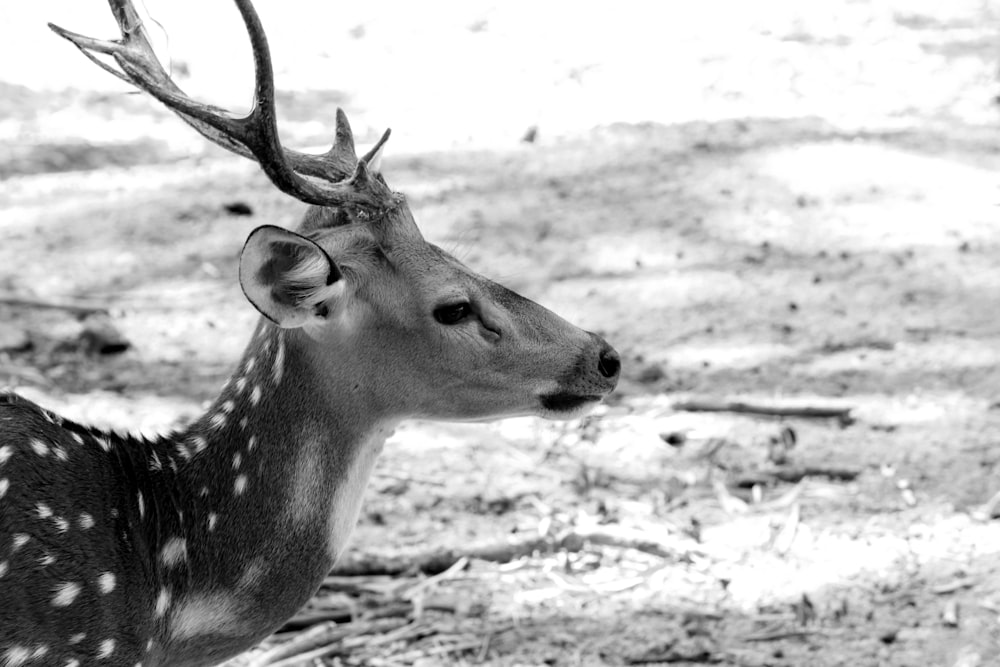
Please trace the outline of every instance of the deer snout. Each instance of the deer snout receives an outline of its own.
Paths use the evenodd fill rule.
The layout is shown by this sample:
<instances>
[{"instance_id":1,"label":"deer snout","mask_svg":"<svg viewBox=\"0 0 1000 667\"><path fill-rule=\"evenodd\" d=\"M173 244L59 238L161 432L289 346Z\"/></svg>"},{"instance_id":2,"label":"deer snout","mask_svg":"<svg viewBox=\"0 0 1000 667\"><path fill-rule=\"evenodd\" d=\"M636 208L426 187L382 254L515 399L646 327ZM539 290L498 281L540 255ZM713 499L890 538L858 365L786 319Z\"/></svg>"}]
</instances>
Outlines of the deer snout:
<instances>
[{"instance_id":1,"label":"deer snout","mask_svg":"<svg viewBox=\"0 0 1000 667\"><path fill-rule=\"evenodd\" d=\"M578 351L572 370L562 377L564 391L590 396L593 400L599 400L616 388L621 370L621 359L619 353L605 340L600 336L591 332L584 332L586 337L582 350Z\"/></svg>"},{"instance_id":2,"label":"deer snout","mask_svg":"<svg viewBox=\"0 0 1000 667\"><path fill-rule=\"evenodd\" d=\"M585 358L578 363L583 375L577 380L582 384L589 385L593 393L600 397L608 394L614 390L617 385L621 370L621 359L619 353L605 340L600 336L591 332L587 332L591 339L589 351L585 353Z\"/></svg>"},{"instance_id":3,"label":"deer snout","mask_svg":"<svg viewBox=\"0 0 1000 667\"><path fill-rule=\"evenodd\" d=\"M561 378L560 385L556 391L541 395L542 416L555 419L567 419L581 416L613 391L617 384L621 369L621 361L618 352L602 338L590 332L586 332L590 340L576 360L572 370Z\"/></svg>"},{"instance_id":4,"label":"deer snout","mask_svg":"<svg viewBox=\"0 0 1000 667\"><path fill-rule=\"evenodd\" d=\"M621 365L620 357L616 350L605 341L602 341L603 344L600 350L597 364L599 373L605 378L616 381L620 373Z\"/></svg>"}]
</instances>

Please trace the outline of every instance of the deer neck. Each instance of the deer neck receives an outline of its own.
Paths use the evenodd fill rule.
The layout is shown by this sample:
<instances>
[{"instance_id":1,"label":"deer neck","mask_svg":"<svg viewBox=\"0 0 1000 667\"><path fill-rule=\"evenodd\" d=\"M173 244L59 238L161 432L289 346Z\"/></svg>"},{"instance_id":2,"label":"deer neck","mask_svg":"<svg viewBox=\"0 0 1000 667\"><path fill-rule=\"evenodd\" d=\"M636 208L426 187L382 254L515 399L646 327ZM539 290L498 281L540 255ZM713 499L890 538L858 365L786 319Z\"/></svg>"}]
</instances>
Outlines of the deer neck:
<instances>
[{"instance_id":1,"label":"deer neck","mask_svg":"<svg viewBox=\"0 0 1000 667\"><path fill-rule=\"evenodd\" d=\"M175 491L150 495L169 498L174 507L160 507L150 549L161 584L163 615L170 641L195 648L205 633L231 635L235 644L252 643L275 629L276 625L294 613L315 591L345 545L356 522L364 490L380 450L395 424L380 412L362 385L346 374L343 390L331 395L312 373L304 335L279 329L262 320L238 368L208 412L185 431L167 441L164 477L176 476ZM271 610L263 620L260 609Z\"/></svg>"}]
</instances>

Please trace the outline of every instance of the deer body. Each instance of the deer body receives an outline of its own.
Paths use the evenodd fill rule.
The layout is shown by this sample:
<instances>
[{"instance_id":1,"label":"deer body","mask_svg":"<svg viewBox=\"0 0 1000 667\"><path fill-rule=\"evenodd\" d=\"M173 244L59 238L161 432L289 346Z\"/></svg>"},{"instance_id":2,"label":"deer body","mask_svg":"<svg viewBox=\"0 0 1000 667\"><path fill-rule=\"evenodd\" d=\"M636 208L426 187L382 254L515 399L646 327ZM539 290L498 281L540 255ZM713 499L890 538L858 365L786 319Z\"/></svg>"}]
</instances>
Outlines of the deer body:
<instances>
[{"instance_id":1,"label":"deer body","mask_svg":"<svg viewBox=\"0 0 1000 667\"><path fill-rule=\"evenodd\" d=\"M386 437L404 419L479 420L518 415L569 418L580 414L615 388L621 366L616 352L598 336L575 327L544 308L475 273L421 236L404 197L388 189L378 170L385 135L371 152L357 159L347 118L338 110L335 146L322 157L283 150L276 136L269 56L261 26L248 0L236 0L254 44L258 97L250 118L236 121L184 97L155 61L129 0L109 0L124 35L122 42L102 42L56 29L82 49L112 54L129 79L161 100L206 136L235 152L254 156L279 188L313 205L296 232L265 225L251 232L240 257L239 278L248 300L263 316L240 363L209 411L184 431L150 440L108 433L65 421L15 394L0 394L0 667L49 666L191 667L216 664L248 648L280 626L314 593L346 544L357 518L364 489Z\"/></svg>"},{"instance_id":2,"label":"deer body","mask_svg":"<svg viewBox=\"0 0 1000 667\"><path fill-rule=\"evenodd\" d=\"M148 441L106 433L61 420L24 399L8 394L0 404L0 475L6 489L0 510L0 665L213 665L252 646L296 612L317 589L347 541L358 514L362 492L393 420L372 412L365 402L339 401L320 410L293 344L281 342L283 331L263 322L237 371L209 412L183 433Z\"/></svg>"},{"instance_id":3,"label":"deer body","mask_svg":"<svg viewBox=\"0 0 1000 667\"><path fill-rule=\"evenodd\" d=\"M324 301L325 314L300 326L286 328L262 318L240 363L209 411L183 432L151 440L120 436L64 421L14 394L4 395L0 405L0 665L123 665L213 665L250 647L276 629L314 593L344 547L357 518L365 486L386 437L401 420L414 417L470 419L523 414L570 417L615 386L618 358L600 338L571 326L547 310L471 272L408 230L385 251L365 245L370 231L337 209L312 209L302 225L355 281L351 302ZM467 323L460 334L451 326L414 326L415 313L430 310L415 297L422 281L440 282L476 304L484 321ZM446 346L453 335L479 341L479 349L452 348L457 368L429 352ZM389 261L392 254L394 285L364 277ZM493 357L504 344L513 345L514 356Z\"/></svg>"}]
</instances>

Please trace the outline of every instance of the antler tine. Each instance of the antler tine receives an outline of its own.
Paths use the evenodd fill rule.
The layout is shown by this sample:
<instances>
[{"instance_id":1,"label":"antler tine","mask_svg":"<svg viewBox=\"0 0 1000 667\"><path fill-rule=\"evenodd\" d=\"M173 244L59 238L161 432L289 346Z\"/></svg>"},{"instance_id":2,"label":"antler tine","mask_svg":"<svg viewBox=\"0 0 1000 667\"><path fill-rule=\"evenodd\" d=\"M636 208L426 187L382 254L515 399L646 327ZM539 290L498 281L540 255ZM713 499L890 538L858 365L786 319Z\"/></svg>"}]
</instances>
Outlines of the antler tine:
<instances>
[{"instance_id":1,"label":"antler tine","mask_svg":"<svg viewBox=\"0 0 1000 667\"><path fill-rule=\"evenodd\" d=\"M349 165L348 170L352 169L357 162L353 134L347 116L339 106L336 112L336 119L335 140L333 145L329 151L324 155L325 158L343 163Z\"/></svg>"},{"instance_id":2,"label":"antler tine","mask_svg":"<svg viewBox=\"0 0 1000 667\"><path fill-rule=\"evenodd\" d=\"M250 39L254 58L255 76L254 106L246 117L237 118L222 109L192 100L175 84L156 57L131 0L108 0L121 32L123 39L111 41L100 40L80 35L51 24L51 29L74 44L91 60L107 71L149 93L211 141L237 154L255 159L279 190L307 203L324 206L349 204L384 207L393 205L392 192L378 179L370 178L354 153L353 137L345 115L338 108L335 146L325 155L311 155L283 148L278 137L275 108L275 93L270 53L263 27L250 0L235 0ZM120 68L121 73L96 57L94 52L112 56ZM314 176L324 181L308 179L303 176Z\"/></svg>"}]
</instances>

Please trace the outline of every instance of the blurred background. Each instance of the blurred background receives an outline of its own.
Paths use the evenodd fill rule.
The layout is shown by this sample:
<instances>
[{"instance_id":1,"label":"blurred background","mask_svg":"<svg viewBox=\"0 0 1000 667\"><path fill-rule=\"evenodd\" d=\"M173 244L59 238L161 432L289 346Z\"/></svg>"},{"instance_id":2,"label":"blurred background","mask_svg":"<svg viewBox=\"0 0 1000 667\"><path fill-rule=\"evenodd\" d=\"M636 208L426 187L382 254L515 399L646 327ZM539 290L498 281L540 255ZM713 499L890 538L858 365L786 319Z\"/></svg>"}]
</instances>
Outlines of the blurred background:
<instances>
[{"instance_id":1,"label":"blurred background","mask_svg":"<svg viewBox=\"0 0 1000 667\"><path fill-rule=\"evenodd\" d=\"M995 3L979 0L904 2L768 2L752 4L715 0L688 7L675 3L623 2L611 7L600 3L550 2L319 3L309 0L263 1L258 6L270 36L277 79L285 94L342 98L361 127L395 126L397 151L509 145L535 126L541 137L557 137L611 123L718 121L722 119L815 117L842 129L893 130L931 123L991 124L995 119ZM21 85L32 91L64 92L62 109L38 119L34 131L54 141L59 138L122 143L147 137L146 125L129 115L110 125L96 116L103 95L126 89L82 58L72 58L71 46L54 40L45 23L52 21L86 35L114 36L116 26L101 2L52 1L4 6L0 79L12 87L4 95L7 104L18 102ZM249 50L235 8L224 2L199 3L147 1L149 33L187 93L235 110L248 108L252 74ZM284 125L293 137L326 142L324 118L308 114L296 103ZM173 147L186 138L194 149L203 143L166 122L158 139ZM33 135L6 123L4 139L26 141ZM68 90L80 91L72 101Z\"/></svg>"},{"instance_id":2,"label":"blurred background","mask_svg":"<svg viewBox=\"0 0 1000 667\"><path fill-rule=\"evenodd\" d=\"M373 481L351 552L314 602L273 644L327 619L354 623L359 642L328 641L327 664L459 664L988 665L1000 662L1000 527L1000 322L998 3L985 0L762 2L335 2L258 0L271 45L283 142L298 149L326 150L338 105L347 111L362 149L392 127L383 171L392 187L408 195L424 234L479 270L608 338L624 356L622 386L591 418L564 424L521 419L486 425L411 424L391 439ZM117 428L170 429L198 415L228 376L256 319L234 279L239 248L257 224L295 225L304 206L275 192L256 167L211 145L168 112L96 67L46 28L47 21L90 36L112 38L118 30L104 2L51 0L0 5L0 383L77 419ZM190 96L239 112L249 109L253 77L249 46L234 6L223 0L145 0L146 29L176 81Z\"/></svg>"}]
</instances>

